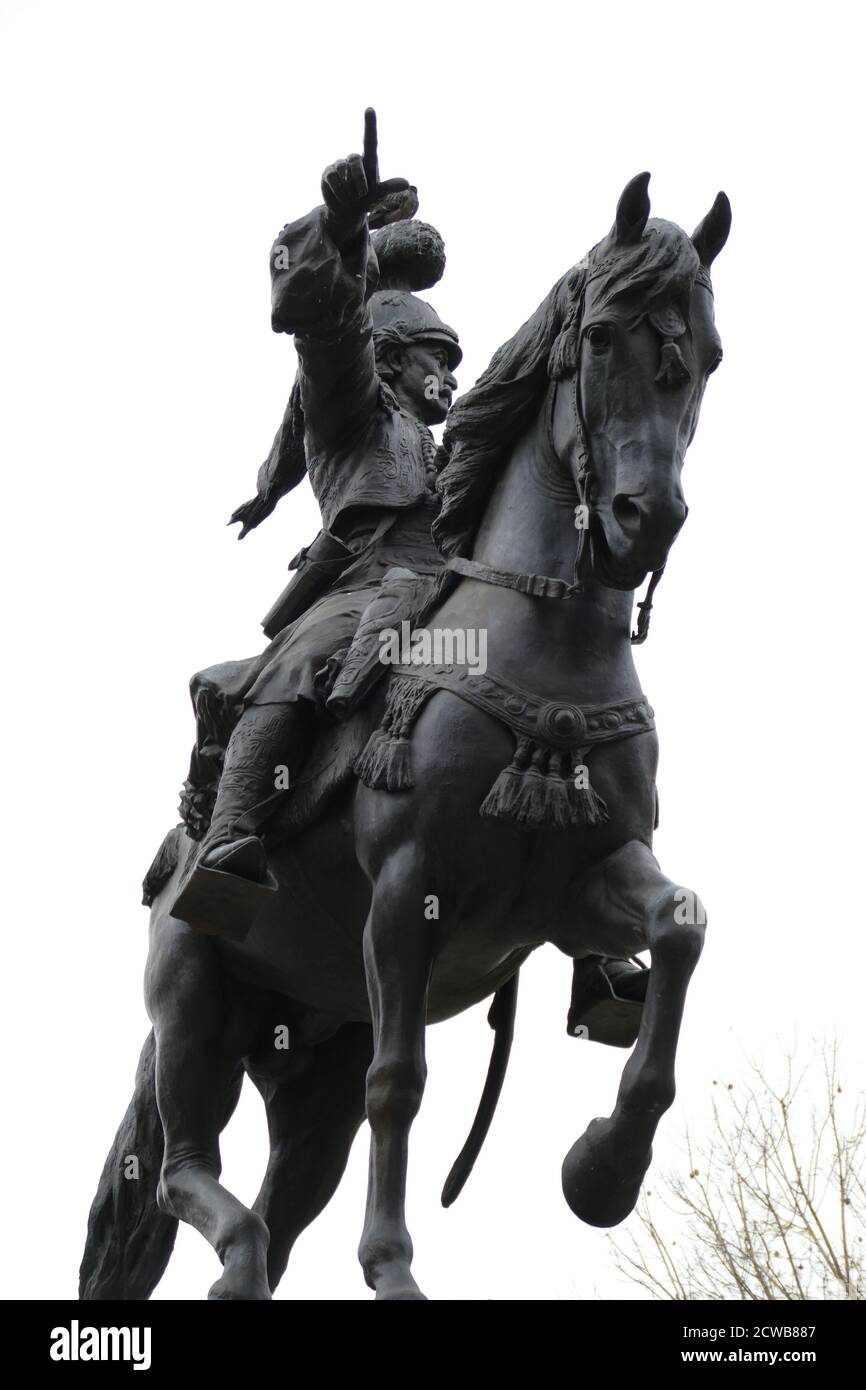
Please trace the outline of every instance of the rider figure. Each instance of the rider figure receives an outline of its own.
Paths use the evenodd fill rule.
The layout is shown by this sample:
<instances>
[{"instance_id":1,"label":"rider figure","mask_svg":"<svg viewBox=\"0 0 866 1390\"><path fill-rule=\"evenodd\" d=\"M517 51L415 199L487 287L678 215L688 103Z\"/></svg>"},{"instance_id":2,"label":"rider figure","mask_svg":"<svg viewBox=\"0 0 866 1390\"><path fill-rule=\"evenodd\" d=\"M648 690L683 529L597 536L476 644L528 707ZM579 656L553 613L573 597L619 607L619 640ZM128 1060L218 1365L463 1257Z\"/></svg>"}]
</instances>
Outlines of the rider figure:
<instances>
[{"instance_id":1,"label":"rider figure","mask_svg":"<svg viewBox=\"0 0 866 1390\"><path fill-rule=\"evenodd\" d=\"M173 909L174 916L210 930L221 909L215 897L230 875L241 893L231 904L231 935L242 935L259 909L268 872L260 831L280 798L278 768L293 777L310 746L317 696L314 679L335 653L349 645L365 609L389 567L404 566L419 575L435 575L443 564L429 531L437 510L435 444L429 426L444 421L456 383L453 373L462 356L456 333L413 293L412 255L442 256L439 235L423 224L404 222L377 234L379 241L404 241L407 267L401 275L393 246L386 289L378 288L379 269L368 226L368 212L406 196L406 180L379 182L375 156L375 124L368 114L364 157L353 155L328 167L322 178L323 205L284 229L271 250L272 324L276 331L293 334L299 361L299 391L286 414L302 409L305 464L320 508L328 546L344 551L346 561L325 595L284 627L258 659L214 669L240 681L237 722L228 740L209 828ZM236 515L252 526L273 507L273 497L248 521L255 502ZM301 468L282 490L301 480ZM209 673L193 678L193 691Z\"/></svg>"}]
</instances>

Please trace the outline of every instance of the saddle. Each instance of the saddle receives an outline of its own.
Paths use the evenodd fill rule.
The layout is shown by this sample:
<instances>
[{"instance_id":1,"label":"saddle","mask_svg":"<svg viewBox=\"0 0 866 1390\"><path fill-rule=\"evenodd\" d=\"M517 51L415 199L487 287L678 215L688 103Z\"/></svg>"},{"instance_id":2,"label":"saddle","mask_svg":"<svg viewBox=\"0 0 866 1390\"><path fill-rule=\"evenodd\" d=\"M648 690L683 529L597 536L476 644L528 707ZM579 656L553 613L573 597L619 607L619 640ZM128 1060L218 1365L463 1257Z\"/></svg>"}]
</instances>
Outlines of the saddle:
<instances>
[{"instance_id":1,"label":"saddle","mask_svg":"<svg viewBox=\"0 0 866 1390\"><path fill-rule=\"evenodd\" d=\"M335 654L315 677L320 719L310 752L292 783L291 790L265 836L266 844L279 843L308 827L323 816L333 800L356 775L357 763L382 717L386 701L384 678L389 668L380 661L382 630L405 623L421 623L439 594L439 578L419 575L405 568L394 567L387 571L378 591L365 610L350 646Z\"/></svg>"}]
</instances>

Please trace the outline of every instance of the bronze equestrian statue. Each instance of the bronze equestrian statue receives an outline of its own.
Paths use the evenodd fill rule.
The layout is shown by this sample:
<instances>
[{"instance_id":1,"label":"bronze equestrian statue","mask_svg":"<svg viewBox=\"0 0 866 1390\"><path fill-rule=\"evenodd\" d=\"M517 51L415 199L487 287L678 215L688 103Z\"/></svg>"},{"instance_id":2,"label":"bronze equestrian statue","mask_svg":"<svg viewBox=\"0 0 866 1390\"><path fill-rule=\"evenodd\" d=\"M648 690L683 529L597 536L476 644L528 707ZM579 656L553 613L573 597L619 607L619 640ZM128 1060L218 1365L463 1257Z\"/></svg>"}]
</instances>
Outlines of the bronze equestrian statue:
<instances>
[{"instance_id":1,"label":"bronze equestrian statue","mask_svg":"<svg viewBox=\"0 0 866 1390\"><path fill-rule=\"evenodd\" d=\"M632 1050L611 1116L593 1121L564 1158L562 1188L571 1210L596 1227L622 1222L636 1202L660 1116L673 1103L675 1051L687 987L703 943L705 913L697 896L663 874L652 854L657 744L652 711L638 683L631 647L645 638L654 591L687 512L680 476L708 377L721 360L709 269L730 232L730 205L722 193L692 236L650 214L646 173L625 186L610 233L559 280L470 391L451 407L458 338L414 292L436 284L445 262L438 233L411 220L418 203L406 180L379 181L373 113L368 113L363 152L325 171L322 208L284 229L272 252L274 328L295 334L300 374L253 500L235 514L248 531L308 472L324 523L264 624L271 643L259 656L202 671L192 682L198 733L177 827L166 837L144 881L151 917L145 996L153 1027L140 1059L134 1096L108 1157L91 1212L80 1283L83 1299L147 1298L164 1272L180 1219L198 1228L224 1263L210 1299L269 1299L295 1240L333 1195L364 1116L371 1126L369 1195L358 1258L377 1299L420 1300L404 1212L408 1133L425 1089L425 1029L493 995L494 1051L476 1122L442 1194L447 1206L465 1183L490 1122L509 1055L519 968L534 948L550 941L575 962L569 1029ZM271 1153L261 1192L249 1210L220 1183L219 1135L233 1112L245 1071L265 1098ZM382 636L411 629L414 650L384 665ZM475 670L455 637L484 633L488 664ZM447 417L443 444L437 451L428 426ZM650 583L632 634L634 591ZM652 969L628 964L648 948Z\"/></svg>"}]
</instances>

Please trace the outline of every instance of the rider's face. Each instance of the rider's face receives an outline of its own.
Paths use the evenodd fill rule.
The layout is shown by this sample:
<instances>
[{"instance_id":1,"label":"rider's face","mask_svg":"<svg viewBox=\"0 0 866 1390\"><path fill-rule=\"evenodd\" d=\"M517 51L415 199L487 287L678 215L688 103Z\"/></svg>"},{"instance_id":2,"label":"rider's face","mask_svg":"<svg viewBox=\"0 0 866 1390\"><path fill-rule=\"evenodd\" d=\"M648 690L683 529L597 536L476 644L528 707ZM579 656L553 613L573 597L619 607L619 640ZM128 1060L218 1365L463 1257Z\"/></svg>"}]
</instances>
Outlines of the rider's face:
<instances>
[{"instance_id":1,"label":"rider's face","mask_svg":"<svg viewBox=\"0 0 866 1390\"><path fill-rule=\"evenodd\" d=\"M429 425L440 423L446 418L458 382L450 369L447 347L435 340L421 341L401 348L397 372L391 384L403 406L419 419Z\"/></svg>"}]
</instances>

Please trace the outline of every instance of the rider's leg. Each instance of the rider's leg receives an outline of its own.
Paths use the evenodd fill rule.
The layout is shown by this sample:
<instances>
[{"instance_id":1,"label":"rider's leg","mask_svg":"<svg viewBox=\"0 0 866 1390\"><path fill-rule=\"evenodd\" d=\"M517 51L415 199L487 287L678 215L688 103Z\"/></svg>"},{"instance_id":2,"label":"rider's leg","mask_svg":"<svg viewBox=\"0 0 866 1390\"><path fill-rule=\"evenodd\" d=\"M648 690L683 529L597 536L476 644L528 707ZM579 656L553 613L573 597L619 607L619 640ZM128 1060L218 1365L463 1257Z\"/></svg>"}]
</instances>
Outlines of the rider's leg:
<instances>
[{"instance_id":1,"label":"rider's leg","mask_svg":"<svg viewBox=\"0 0 866 1390\"><path fill-rule=\"evenodd\" d=\"M319 695L318 676L334 653L349 645L371 590L363 589L356 592L330 594L315 604L301 619L274 640L258 662L228 663L198 674L192 683L199 730L194 767L188 780L188 799L195 802L202 760L206 781L211 784L214 770L208 766L212 747L224 744L227 704L234 709L242 698L245 706L228 740L209 831L205 834L197 865L204 871L215 870L261 884L267 879L265 853L257 834L275 809L285 787L284 768L291 782L309 750ZM246 677L257 665L258 672L251 684Z\"/></svg>"},{"instance_id":2,"label":"rider's leg","mask_svg":"<svg viewBox=\"0 0 866 1390\"><path fill-rule=\"evenodd\" d=\"M199 862L209 868L217 868L247 877L263 879L266 869L265 852L257 833L274 810L288 779L296 773L309 744L314 712L308 701L299 700L283 704L251 705L244 710L229 741L210 827L202 843Z\"/></svg>"},{"instance_id":3,"label":"rider's leg","mask_svg":"<svg viewBox=\"0 0 866 1390\"><path fill-rule=\"evenodd\" d=\"M239 940L245 937L275 885L269 877L265 847L258 833L273 813L287 783L282 770L287 769L289 784L308 747L314 712L311 703L302 700L280 704L253 705L244 710L229 742L210 827L170 908L173 915L198 930Z\"/></svg>"}]
</instances>

